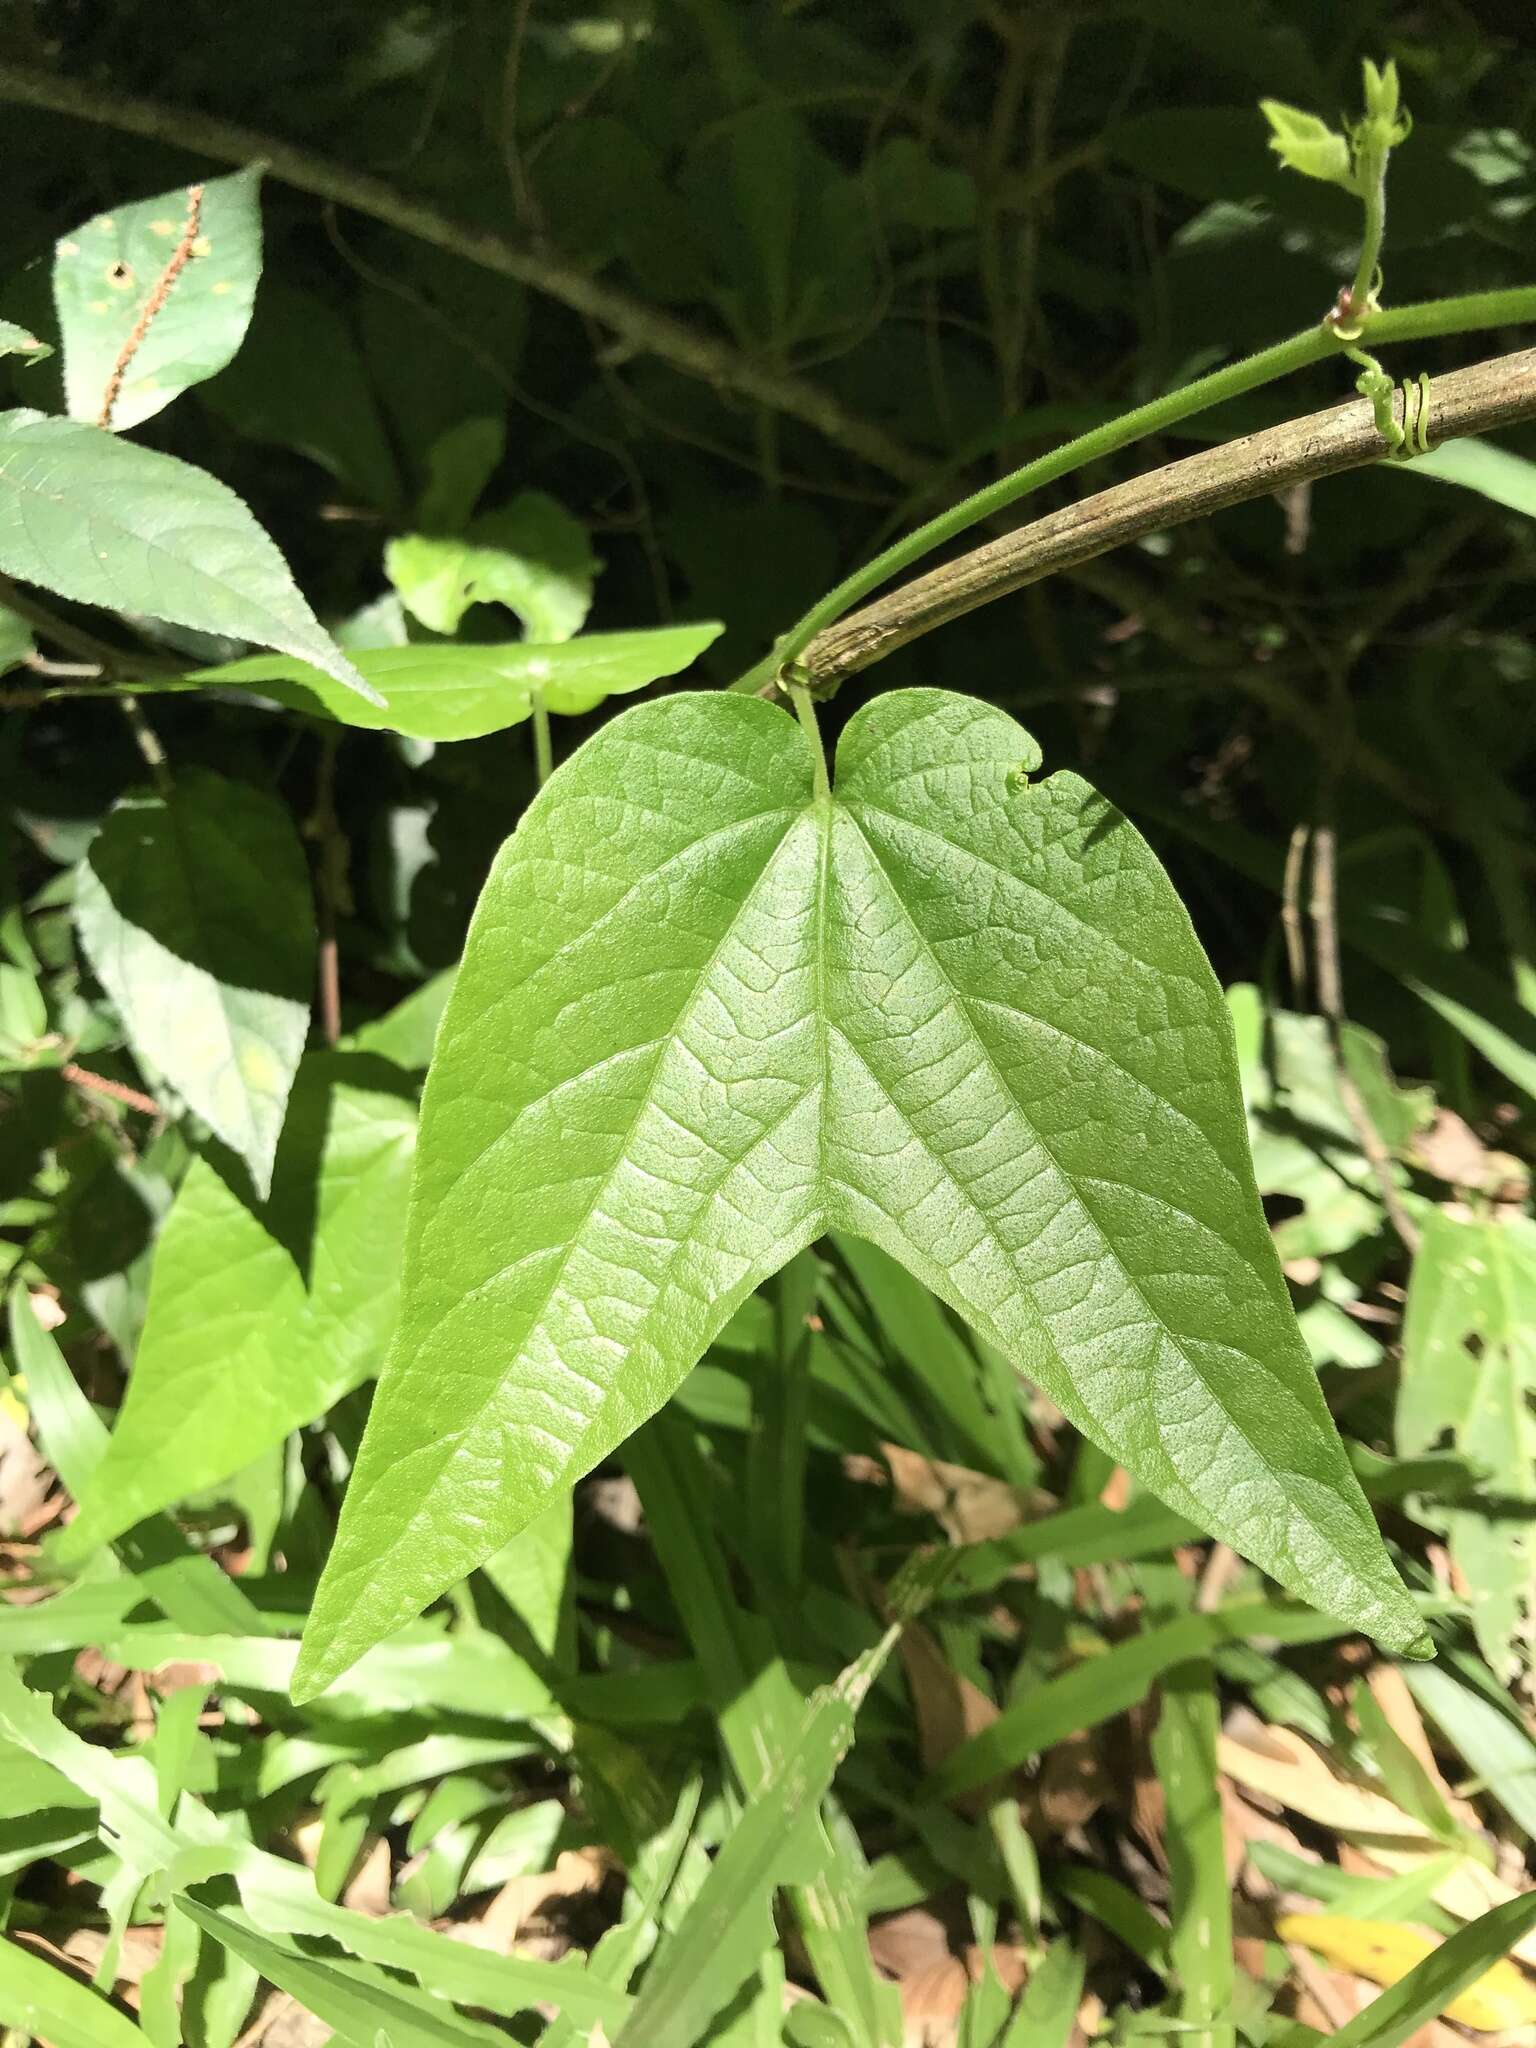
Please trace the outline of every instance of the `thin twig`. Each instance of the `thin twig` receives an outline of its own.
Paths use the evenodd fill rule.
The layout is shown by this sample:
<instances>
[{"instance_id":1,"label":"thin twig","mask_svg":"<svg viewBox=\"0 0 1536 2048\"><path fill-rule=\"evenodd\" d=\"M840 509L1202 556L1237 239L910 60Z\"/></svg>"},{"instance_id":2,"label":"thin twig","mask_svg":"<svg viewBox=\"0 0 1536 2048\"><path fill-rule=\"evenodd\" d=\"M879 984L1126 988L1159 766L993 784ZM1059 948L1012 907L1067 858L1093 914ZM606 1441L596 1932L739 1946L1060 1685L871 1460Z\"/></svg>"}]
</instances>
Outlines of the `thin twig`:
<instances>
[{"instance_id":1,"label":"thin twig","mask_svg":"<svg viewBox=\"0 0 1536 2048\"><path fill-rule=\"evenodd\" d=\"M1213 1546L1199 1581L1194 1602L1196 1613L1210 1613L1219 1607L1229 1587L1242 1568L1242 1560L1229 1545L1219 1542Z\"/></svg>"},{"instance_id":2,"label":"thin twig","mask_svg":"<svg viewBox=\"0 0 1536 2048\"><path fill-rule=\"evenodd\" d=\"M598 281L578 263L449 216L429 203L378 179L271 136L188 109L164 105L19 64L0 64L0 98L69 116L238 165L261 160L272 176L300 190L330 199L556 300L618 335L630 352L657 356L685 374L798 419L877 470L911 483L923 480L931 466L877 426L850 413L832 393Z\"/></svg>"},{"instance_id":3,"label":"thin twig","mask_svg":"<svg viewBox=\"0 0 1536 2048\"><path fill-rule=\"evenodd\" d=\"M1336 834L1332 815L1322 817L1312 834L1312 885L1308 908L1313 929L1318 1007L1328 1027L1339 1095L1377 1184L1386 1214L1410 1256L1417 1255L1420 1232L1402 1203L1391 1156L1374 1123L1347 1061L1345 1034L1346 1023L1338 936Z\"/></svg>"},{"instance_id":4,"label":"thin twig","mask_svg":"<svg viewBox=\"0 0 1536 2048\"><path fill-rule=\"evenodd\" d=\"M1290 487L1373 463L1384 453L1370 403L1356 400L1206 450L1125 482L1003 535L853 611L813 639L801 658L817 694L826 695L842 681L952 619L1055 573L1071 570L1139 538ZM1430 428L1437 443L1536 417L1536 349L1525 349L1485 361L1435 380Z\"/></svg>"},{"instance_id":5,"label":"thin twig","mask_svg":"<svg viewBox=\"0 0 1536 2048\"><path fill-rule=\"evenodd\" d=\"M200 182L187 187L187 211L181 237L148 295L138 318L119 353L108 380L97 419L99 428L110 429L114 410L126 375L153 322L165 304L180 274L193 256L198 235L204 187Z\"/></svg>"},{"instance_id":6,"label":"thin twig","mask_svg":"<svg viewBox=\"0 0 1536 2048\"><path fill-rule=\"evenodd\" d=\"M157 1118L161 1115L161 1108L154 1099L141 1091L92 1072L72 1062L65 1062L59 1069L61 1077L70 1084L86 1092L108 1098L140 1113Z\"/></svg>"},{"instance_id":7,"label":"thin twig","mask_svg":"<svg viewBox=\"0 0 1536 2048\"><path fill-rule=\"evenodd\" d=\"M1299 821L1293 828L1289 839L1284 869L1281 917L1293 1003L1299 1007L1305 1002L1308 979L1306 938L1301 909L1302 886L1310 835L1310 826Z\"/></svg>"},{"instance_id":8,"label":"thin twig","mask_svg":"<svg viewBox=\"0 0 1536 2048\"><path fill-rule=\"evenodd\" d=\"M25 620L28 625L63 649L114 674L131 674L141 677L179 672L172 664L151 655L140 657L106 642L58 615L4 575L0 575L0 605Z\"/></svg>"},{"instance_id":9,"label":"thin twig","mask_svg":"<svg viewBox=\"0 0 1536 2048\"><path fill-rule=\"evenodd\" d=\"M338 931L338 918L352 909L348 881L349 847L337 816L334 799L336 763L342 729L329 726L320 732L314 807L305 829L317 846L318 1004L322 1038L332 1048L340 1039L342 1026Z\"/></svg>"},{"instance_id":10,"label":"thin twig","mask_svg":"<svg viewBox=\"0 0 1536 2048\"><path fill-rule=\"evenodd\" d=\"M149 771L152 782L159 796L168 797L171 787L171 777L166 754L152 723L135 695L125 692L116 697L136 746Z\"/></svg>"},{"instance_id":11,"label":"thin twig","mask_svg":"<svg viewBox=\"0 0 1536 2048\"><path fill-rule=\"evenodd\" d=\"M549 711L541 692L534 692L531 703L531 722L537 787L542 789L553 773L553 749Z\"/></svg>"}]
</instances>

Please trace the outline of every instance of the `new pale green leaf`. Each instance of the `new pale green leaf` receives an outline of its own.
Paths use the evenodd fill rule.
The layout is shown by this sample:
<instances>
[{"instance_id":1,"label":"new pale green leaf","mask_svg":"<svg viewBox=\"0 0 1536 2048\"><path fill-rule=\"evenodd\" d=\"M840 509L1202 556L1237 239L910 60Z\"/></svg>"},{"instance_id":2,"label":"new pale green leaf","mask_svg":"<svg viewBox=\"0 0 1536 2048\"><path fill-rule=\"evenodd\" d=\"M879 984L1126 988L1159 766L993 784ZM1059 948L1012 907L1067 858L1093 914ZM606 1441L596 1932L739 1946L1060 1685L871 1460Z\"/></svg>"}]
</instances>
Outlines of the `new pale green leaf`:
<instances>
[{"instance_id":1,"label":"new pale green leaf","mask_svg":"<svg viewBox=\"0 0 1536 2048\"><path fill-rule=\"evenodd\" d=\"M261 267L260 165L201 184L194 222L189 187L109 209L62 238L56 246L53 279L63 350L66 408L74 419L94 422L99 418L119 363L128 355L113 401L109 425L120 432L150 418L185 389L213 375L234 357L246 333ZM184 239L189 252L150 312ZM148 313L147 323L129 354L129 343Z\"/></svg>"},{"instance_id":2,"label":"new pale green leaf","mask_svg":"<svg viewBox=\"0 0 1536 2048\"><path fill-rule=\"evenodd\" d=\"M400 1321L313 1616L299 1683L312 1691L479 1563L659 1408L748 1293L829 1227L871 1238L952 1305L1143 1483L1322 1608L1402 1648L1424 1633L1392 1571L1304 1353L1254 1187L1230 1026L1220 992L1166 875L1130 825L1074 775L1028 784L1039 750L1008 716L964 697L922 689L885 695L859 711L842 736L836 794L821 792L808 742L781 710L744 696L672 697L617 718L553 777L502 852L478 908L427 1082Z\"/></svg>"},{"instance_id":3,"label":"new pale green leaf","mask_svg":"<svg viewBox=\"0 0 1536 2048\"><path fill-rule=\"evenodd\" d=\"M687 668L724 628L713 623L591 635L561 644L415 644L358 652L356 660L363 677L384 694L365 701L307 663L257 656L198 672L186 680L197 685L252 687L292 708L369 730L393 730L415 738L447 741L480 737L527 721L538 695L553 714L576 715L592 710L610 696L630 693Z\"/></svg>"},{"instance_id":4,"label":"new pale green leaf","mask_svg":"<svg viewBox=\"0 0 1536 2048\"><path fill-rule=\"evenodd\" d=\"M406 607L430 630L451 635L472 603L500 603L518 615L530 640L560 643L576 635L588 612L597 567L583 526L555 500L540 492L526 492L498 511L481 515L460 538L416 533L391 541L385 551L385 569Z\"/></svg>"},{"instance_id":5,"label":"new pale green leaf","mask_svg":"<svg viewBox=\"0 0 1536 2048\"><path fill-rule=\"evenodd\" d=\"M274 544L235 494L207 473L166 454L137 446L88 423L21 409L0 413L0 571L80 603L99 605L274 648L313 664L338 682L373 699L374 693L320 626Z\"/></svg>"},{"instance_id":6,"label":"new pale green leaf","mask_svg":"<svg viewBox=\"0 0 1536 2048\"><path fill-rule=\"evenodd\" d=\"M154 1263L146 1323L110 1447L64 1537L67 1554L78 1558L154 1511L220 1483L293 1430L313 1420L378 1367L394 1327L415 1116L408 1084L382 1061L362 1054L312 1056L300 1071L278 1146L270 1200L254 1209L207 1158L195 1160L163 1225Z\"/></svg>"},{"instance_id":7,"label":"new pale green leaf","mask_svg":"<svg viewBox=\"0 0 1536 2048\"><path fill-rule=\"evenodd\" d=\"M1348 140L1316 116L1277 100L1261 99L1260 108L1270 128L1269 147L1285 166L1309 177L1337 184L1351 191L1355 189Z\"/></svg>"},{"instance_id":8,"label":"new pale green leaf","mask_svg":"<svg viewBox=\"0 0 1536 2048\"><path fill-rule=\"evenodd\" d=\"M129 1042L152 1071L162 1075L249 1167L258 1195L265 1197L288 1096L307 1034L316 945L309 875L302 847L287 810L272 796L204 770L185 770L166 793L133 792L114 805L79 870L75 911L78 932L95 972L120 1013Z\"/></svg>"}]
</instances>

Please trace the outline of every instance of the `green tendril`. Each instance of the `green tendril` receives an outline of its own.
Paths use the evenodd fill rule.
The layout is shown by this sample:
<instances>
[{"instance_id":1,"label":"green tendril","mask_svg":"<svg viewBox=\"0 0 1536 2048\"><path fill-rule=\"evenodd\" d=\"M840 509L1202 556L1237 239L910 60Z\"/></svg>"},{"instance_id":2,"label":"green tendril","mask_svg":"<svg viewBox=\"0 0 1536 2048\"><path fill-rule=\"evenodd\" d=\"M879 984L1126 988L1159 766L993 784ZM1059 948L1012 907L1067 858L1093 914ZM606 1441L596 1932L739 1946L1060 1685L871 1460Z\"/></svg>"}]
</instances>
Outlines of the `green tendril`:
<instances>
[{"instance_id":1,"label":"green tendril","mask_svg":"<svg viewBox=\"0 0 1536 2048\"><path fill-rule=\"evenodd\" d=\"M1416 380L1404 379L1401 385L1402 415L1400 424L1394 412L1394 395L1398 388L1377 359L1365 351L1351 346L1344 352L1363 367L1355 387L1372 405L1374 423L1387 445L1387 458L1406 461L1431 451L1429 436L1430 376L1424 371Z\"/></svg>"}]
</instances>

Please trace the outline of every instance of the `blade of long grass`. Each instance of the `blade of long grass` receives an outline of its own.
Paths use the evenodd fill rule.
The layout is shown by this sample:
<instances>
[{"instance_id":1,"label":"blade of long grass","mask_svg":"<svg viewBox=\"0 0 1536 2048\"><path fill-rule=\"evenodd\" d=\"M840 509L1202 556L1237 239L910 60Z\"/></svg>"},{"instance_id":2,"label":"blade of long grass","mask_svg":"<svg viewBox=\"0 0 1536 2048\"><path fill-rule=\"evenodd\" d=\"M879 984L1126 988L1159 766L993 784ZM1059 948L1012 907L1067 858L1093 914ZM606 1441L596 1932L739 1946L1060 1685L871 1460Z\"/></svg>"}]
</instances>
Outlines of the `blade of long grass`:
<instances>
[{"instance_id":1,"label":"blade of long grass","mask_svg":"<svg viewBox=\"0 0 1536 2048\"><path fill-rule=\"evenodd\" d=\"M1247 1601L1207 1614L1188 1616L1151 1628L1022 1695L990 1726L958 1748L928 1780L925 1790L932 1800L949 1800L1012 1769L1070 1734L1096 1726L1136 1704L1160 1675L1191 1659L1205 1656L1222 1643L1258 1637L1293 1643L1322 1641L1347 1633L1345 1625L1290 1602Z\"/></svg>"},{"instance_id":2,"label":"blade of long grass","mask_svg":"<svg viewBox=\"0 0 1536 2048\"><path fill-rule=\"evenodd\" d=\"M1161 1683L1161 1709L1151 1741L1152 1759L1164 1793L1172 1927L1170 1949L1189 2048L1231 2048L1233 2030L1229 2018L1234 1982L1230 1887L1227 1878L1216 1749L1219 1715L1212 1668L1207 1660L1193 1660L1167 1671Z\"/></svg>"},{"instance_id":3,"label":"blade of long grass","mask_svg":"<svg viewBox=\"0 0 1536 2048\"><path fill-rule=\"evenodd\" d=\"M124 1566L168 1617L189 1630L266 1635L273 1628L238 1586L212 1560L192 1550L168 1516L156 1514L129 1531L113 1546ZM16 1359L27 1380L29 1402L45 1452L71 1493L79 1497L104 1453L109 1432L82 1393L54 1337L40 1325L20 1284L10 1292L9 1331Z\"/></svg>"},{"instance_id":4,"label":"blade of long grass","mask_svg":"<svg viewBox=\"0 0 1536 2048\"><path fill-rule=\"evenodd\" d=\"M25 2035L35 2035L53 2044L53 2048L148 2048L147 2036L102 1994L10 1938L0 1936L0 2020Z\"/></svg>"},{"instance_id":5,"label":"blade of long grass","mask_svg":"<svg viewBox=\"0 0 1536 2048\"><path fill-rule=\"evenodd\" d=\"M625 1458L644 1504L650 1533L676 1605L705 1673L706 1688L736 1780L747 1799L754 1798L795 1740L807 1706L775 1648L769 1627L736 1602L718 1541L699 1505L709 1498L708 1474L688 1426L665 1410L628 1442ZM880 1981L871 1962L859 1900L862 1875L816 1819L824 1858L804 1886L791 1885L789 1896L811 1963L829 2004L846 2018L858 2048L883 2048L900 2038L900 2010L895 1987Z\"/></svg>"},{"instance_id":6,"label":"blade of long grass","mask_svg":"<svg viewBox=\"0 0 1536 2048\"><path fill-rule=\"evenodd\" d=\"M1066 2048L1075 2026L1082 1996L1086 1967L1084 1955L1063 1938L1053 1944L1033 1970L1007 2027L1000 2036L996 2048Z\"/></svg>"},{"instance_id":7,"label":"blade of long grass","mask_svg":"<svg viewBox=\"0 0 1536 2048\"><path fill-rule=\"evenodd\" d=\"M819 1819L819 1804L853 1738L856 1711L900 1631L893 1625L874 1652L866 1653L812 1700L797 1733L769 1769L732 1833L727 1837L688 1916L649 1972L614 2048L641 2048L665 2040L671 2048L691 2048L773 1945L769 1908L773 1891L785 1881L805 1886L821 1875L829 1846Z\"/></svg>"}]
</instances>

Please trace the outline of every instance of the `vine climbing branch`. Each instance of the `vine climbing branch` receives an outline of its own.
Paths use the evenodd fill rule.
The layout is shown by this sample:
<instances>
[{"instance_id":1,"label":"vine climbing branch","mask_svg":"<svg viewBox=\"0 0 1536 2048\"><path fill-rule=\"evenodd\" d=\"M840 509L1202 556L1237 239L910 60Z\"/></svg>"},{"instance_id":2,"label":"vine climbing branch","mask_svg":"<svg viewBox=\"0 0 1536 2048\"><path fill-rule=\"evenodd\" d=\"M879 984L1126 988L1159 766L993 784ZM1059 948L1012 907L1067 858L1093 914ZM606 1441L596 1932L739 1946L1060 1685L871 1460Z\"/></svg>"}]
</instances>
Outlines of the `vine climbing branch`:
<instances>
[{"instance_id":1,"label":"vine climbing branch","mask_svg":"<svg viewBox=\"0 0 1536 2048\"><path fill-rule=\"evenodd\" d=\"M1230 506L1377 461L1423 431L1421 387L1408 386L1419 401L1411 416L1409 396L1389 384L1386 402L1398 441L1384 432L1379 397L1356 400L1226 443L1139 476L1019 528L911 581L825 628L799 656L800 674L814 693L829 694L842 681L963 613L1142 537ZM1435 380L1434 429L1437 443L1536 418L1536 348L1492 358Z\"/></svg>"}]
</instances>

